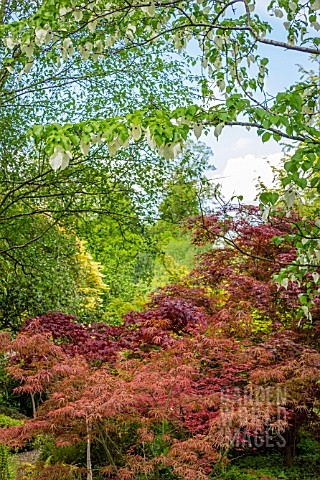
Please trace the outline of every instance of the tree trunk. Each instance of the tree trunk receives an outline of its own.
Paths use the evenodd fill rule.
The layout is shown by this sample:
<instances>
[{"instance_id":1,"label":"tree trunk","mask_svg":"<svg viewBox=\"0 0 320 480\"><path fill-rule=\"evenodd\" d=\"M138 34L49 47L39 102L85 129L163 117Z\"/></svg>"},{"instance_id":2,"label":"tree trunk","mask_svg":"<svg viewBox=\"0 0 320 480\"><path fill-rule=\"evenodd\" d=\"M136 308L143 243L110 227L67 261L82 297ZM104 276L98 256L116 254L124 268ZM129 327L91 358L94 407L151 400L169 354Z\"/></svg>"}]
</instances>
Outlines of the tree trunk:
<instances>
[{"instance_id":1,"label":"tree trunk","mask_svg":"<svg viewBox=\"0 0 320 480\"><path fill-rule=\"evenodd\" d=\"M285 437L286 441L285 450L285 456L286 466L288 466L289 467L293 465L294 461L295 454L296 440L296 430L293 426L291 429L287 430Z\"/></svg>"},{"instance_id":2,"label":"tree trunk","mask_svg":"<svg viewBox=\"0 0 320 480\"><path fill-rule=\"evenodd\" d=\"M33 414L33 418L37 417L36 416L36 406L35 402L34 393L30 393L32 404Z\"/></svg>"},{"instance_id":3,"label":"tree trunk","mask_svg":"<svg viewBox=\"0 0 320 480\"><path fill-rule=\"evenodd\" d=\"M92 472L91 455L91 445L90 426L90 422L87 418L86 420L87 432L87 460L86 464L87 468L87 480L93 480Z\"/></svg>"}]
</instances>

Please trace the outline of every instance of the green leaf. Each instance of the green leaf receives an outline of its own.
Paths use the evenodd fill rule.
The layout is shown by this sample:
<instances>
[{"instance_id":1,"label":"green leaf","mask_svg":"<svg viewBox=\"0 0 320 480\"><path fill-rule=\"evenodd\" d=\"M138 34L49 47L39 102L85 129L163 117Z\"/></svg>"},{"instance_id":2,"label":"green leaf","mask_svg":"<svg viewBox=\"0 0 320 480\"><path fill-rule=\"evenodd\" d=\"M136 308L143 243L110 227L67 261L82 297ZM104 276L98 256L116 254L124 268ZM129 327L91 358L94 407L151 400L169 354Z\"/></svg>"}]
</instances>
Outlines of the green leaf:
<instances>
[{"instance_id":1,"label":"green leaf","mask_svg":"<svg viewBox=\"0 0 320 480\"><path fill-rule=\"evenodd\" d=\"M311 189L312 188L313 188L317 186L320 182L320 177L314 177L316 178L312 178L310 182Z\"/></svg>"},{"instance_id":2,"label":"green leaf","mask_svg":"<svg viewBox=\"0 0 320 480\"><path fill-rule=\"evenodd\" d=\"M303 100L300 94L296 92L290 95L292 96L289 97L291 105L299 111L301 111L302 106L303 102Z\"/></svg>"},{"instance_id":3,"label":"green leaf","mask_svg":"<svg viewBox=\"0 0 320 480\"><path fill-rule=\"evenodd\" d=\"M260 195L260 201L265 205L269 204L274 205L275 205L279 198L279 194L276 192L265 192Z\"/></svg>"},{"instance_id":4,"label":"green leaf","mask_svg":"<svg viewBox=\"0 0 320 480\"><path fill-rule=\"evenodd\" d=\"M44 126L40 124L35 124L33 127L33 131L35 135L35 136L39 137L44 131Z\"/></svg>"},{"instance_id":5,"label":"green leaf","mask_svg":"<svg viewBox=\"0 0 320 480\"><path fill-rule=\"evenodd\" d=\"M264 143L268 141L271 138L272 134L271 132L265 132L262 136L262 140Z\"/></svg>"},{"instance_id":6,"label":"green leaf","mask_svg":"<svg viewBox=\"0 0 320 480\"><path fill-rule=\"evenodd\" d=\"M307 180L305 178L301 178L297 180L296 183L300 188L305 189L307 185Z\"/></svg>"}]
</instances>

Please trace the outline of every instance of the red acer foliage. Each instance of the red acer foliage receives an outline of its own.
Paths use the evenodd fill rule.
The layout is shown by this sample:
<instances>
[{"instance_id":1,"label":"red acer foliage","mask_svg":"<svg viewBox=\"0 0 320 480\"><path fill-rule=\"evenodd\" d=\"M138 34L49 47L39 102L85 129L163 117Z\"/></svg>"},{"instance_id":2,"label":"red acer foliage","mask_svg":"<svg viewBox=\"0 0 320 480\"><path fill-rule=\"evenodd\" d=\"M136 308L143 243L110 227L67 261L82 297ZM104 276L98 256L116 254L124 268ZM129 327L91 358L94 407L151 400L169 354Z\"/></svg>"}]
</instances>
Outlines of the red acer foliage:
<instances>
[{"instance_id":1,"label":"red acer foliage","mask_svg":"<svg viewBox=\"0 0 320 480\"><path fill-rule=\"evenodd\" d=\"M146 351L156 346L170 346L175 335L191 334L195 327L206 324L207 320L203 310L196 305L178 298L173 300L168 296L155 308L142 312L130 312L125 316L123 325L117 326L111 326L104 323L97 323L89 325L77 323L76 317L58 312L50 312L44 315L27 320L22 328L22 332L45 333L49 334L52 339L60 344L65 352L73 356L78 354L86 357L89 361L101 364L101 362L113 362L118 352L127 349L133 352L137 349Z\"/></svg>"},{"instance_id":2,"label":"red acer foliage","mask_svg":"<svg viewBox=\"0 0 320 480\"><path fill-rule=\"evenodd\" d=\"M278 273L284 267L296 261L296 252L292 244L291 234L295 231L294 223L298 220L293 212L290 218L278 215L266 223L262 220L258 207L238 206L204 217L197 217L189 220L187 227L193 231L195 245L203 245L209 242L216 247L202 255L199 264L191 275L193 282L207 285L216 290L222 288L228 300L219 311L219 317L224 318L234 326L238 324L252 323L252 315L253 311L264 321L270 321L273 327L289 327L301 332L306 321L297 314L297 307L301 306L299 298L306 290L306 284L310 288L314 283L310 274L306 273L304 283L299 286L289 280L286 288L278 286L273 280L273 275ZM311 310L314 326L311 333L319 332L320 312L320 294L315 290L313 300L314 304Z\"/></svg>"},{"instance_id":3,"label":"red acer foliage","mask_svg":"<svg viewBox=\"0 0 320 480\"><path fill-rule=\"evenodd\" d=\"M319 426L320 387L319 380L320 355L317 333L320 303L315 299L313 325L304 325L296 315L297 294L304 289L288 283L288 288L278 288L272 281L272 274L277 272L285 261L294 261L295 252L289 243L290 219L277 219L275 224L263 224L256 208L247 208L228 216L220 214L190 220L189 227L195 229L195 243L211 242L213 247L200 257L197 268L182 283L169 286L154 294L145 312L129 312L121 326L113 327L104 324L80 325L74 317L55 312L28 321L14 341L2 336L2 349L9 357L8 373L21 382L18 391L36 395L37 406L36 415L22 426L1 430L0 440L11 445L20 445L37 433L49 433L61 444L84 440L88 443L100 443L105 450L107 461L100 471L114 479L133 479L142 473L158 472L158 478L169 468L180 478L205 480L214 467L226 457L222 452L232 447L241 448L255 444L263 445L268 435L285 445L289 459L293 452L294 434L301 425ZM135 440L125 450L120 448L122 435L128 425L135 425ZM275 235L284 237L284 241L276 245L272 240Z\"/></svg>"}]
</instances>

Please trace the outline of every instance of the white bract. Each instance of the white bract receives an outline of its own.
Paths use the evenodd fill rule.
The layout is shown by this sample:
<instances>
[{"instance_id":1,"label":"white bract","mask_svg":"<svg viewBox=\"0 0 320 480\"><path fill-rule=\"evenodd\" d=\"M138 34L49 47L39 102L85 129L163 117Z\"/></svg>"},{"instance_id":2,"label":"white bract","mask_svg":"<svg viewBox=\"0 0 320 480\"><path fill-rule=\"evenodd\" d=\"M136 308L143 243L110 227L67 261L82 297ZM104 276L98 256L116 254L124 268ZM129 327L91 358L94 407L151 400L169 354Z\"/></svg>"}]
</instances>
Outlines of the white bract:
<instances>
[{"instance_id":1,"label":"white bract","mask_svg":"<svg viewBox=\"0 0 320 480\"><path fill-rule=\"evenodd\" d=\"M48 32L48 30L44 29L37 29L35 32L35 41L36 45L40 46L45 42Z\"/></svg>"},{"instance_id":2,"label":"white bract","mask_svg":"<svg viewBox=\"0 0 320 480\"><path fill-rule=\"evenodd\" d=\"M133 124L132 126L131 124L131 132L132 138L136 141L137 141L141 138L142 132L141 127L142 126Z\"/></svg>"},{"instance_id":3,"label":"white bract","mask_svg":"<svg viewBox=\"0 0 320 480\"><path fill-rule=\"evenodd\" d=\"M92 34L96 29L97 25L97 21L96 19L92 19L88 24L88 28Z\"/></svg>"},{"instance_id":4,"label":"white bract","mask_svg":"<svg viewBox=\"0 0 320 480\"><path fill-rule=\"evenodd\" d=\"M220 135L224 126L224 123L220 123L217 125L216 126L214 130L214 134L217 139Z\"/></svg>"},{"instance_id":5,"label":"white bract","mask_svg":"<svg viewBox=\"0 0 320 480\"><path fill-rule=\"evenodd\" d=\"M155 141L153 136L151 135L149 127L146 130L146 138L147 142L151 149L156 149L157 147L157 145Z\"/></svg>"},{"instance_id":6,"label":"white bract","mask_svg":"<svg viewBox=\"0 0 320 480\"><path fill-rule=\"evenodd\" d=\"M83 140L80 140L80 149L83 154L86 155L90 152L90 144L88 143L83 142Z\"/></svg>"},{"instance_id":7,"label":"white bract","mask_svg":"<svg viewBox=\"0 0 320 480\"><path fill-rule=\"evenodd\" d=\"M311 2L311 6L310 7L313 11L318 10L320 10L320 0L313 0L313 2Z\"/></svg>"},{"instance_id":8,"label":"white bract","mask_svg":"<svg viewBox=\"0 0 320 480\"><path fill-rule=\"evenodd\" d=\"M77 11L73 11L73 15L75 20L77 21L81 21L83 17L83 12L80 10L75 10Z\"/></svg>"},{"instance_id":9,"label":"white bract","mask_svg":"<svg viewBox=\"0 0 320 480\"><path fill-rule=\"evenodd\" d=\"M33 65L33 60L29 62L28 62L23 69L24 74L25 73L29 73Z\"/></svg>"},{"instance_id":10,"label":"white bract","mask_svg":"<svg viewBox=\"0 0 320 480\"><path fill-rule=\"evenodd\" d=\"M112 155L112 157L116 155L117 151L121 148L121 144L119 143L118 139L116 139L112 142L108 143L108 150L111 157Z\"/></svg>"},{"instance_id":11,"label":"white bract","mask_svg":"<svg viewBox=\"0 0 320 480\"><path fill-rule=\"evenodd\" d=\"M83 46L79 46L79 50L80 54L84 61L86 61L89 59L91 52L92 48L92 44L89 42L87 42L83 48Z\"/></svg>"},{"instance_id":12,"label":"white bract","mask_svg":"<svg viewBox=\"0 0 320 480\"><path fill-rule=\"evenodd\" d=\"M171 159L175 159L178 155L179 154L181 149L180 144L174 143L170 143L166 144L163 144L159 149L159 154L168 160Z\"/></svg>"},{"instance_id":13,"label":"white bract","mask_svg":"<svg viewBox=\"0 0 320 480\"><path fill-rule=\"evenodd\" d=\"M30 44L25 44L21 46L21 50L24 54L25 53L28 58L28 59L32 58L34 50L34 46L31 42Z\"/></svg>"},{"instance_id":14,"label":"white bract","mask_svg":"<svg viewBox=\"0 0 320 480\"><path fill-rule=\"evenodd\" d=\"M12 50L17 43L12 37L8 37L4 39L4 42L7 48L11 50Z\"/></svg>"},{"instance_id":15,"label":"white bract","mask_svg":"<svg viewBox=\"0 0 320 480\"><path fill-rule=\"evenodd\" d=\"M194 133L197 139L199 139L201 135L203 130L203 126L202 123L198 122L194 125L193 131L194 129Z\"/></svg>"},{"instance_id":16,"label":"white bract","mask_svg":"<svg viewBox=\"0 0 320 480\"><path fill-rule=\"evenodd\" d=\"M296 194L294 190L288 190L284 195L284 199L286 204L289 209L293 206L296 196Z\"/></svg>"},{"instance_id":17,"label":"white bract","mask_svg":"<svg viewBox=\"0 0 320 480\"><path fill-rule=\"evenodd\" d=\"M56 171L60 168L62 170L66 168L69 164L70 160L72 157L72 155L70 151L66 151L59 145L55 147L54 152L49 159L49 162L52 168Z\"/></svg>"}]
</instances>

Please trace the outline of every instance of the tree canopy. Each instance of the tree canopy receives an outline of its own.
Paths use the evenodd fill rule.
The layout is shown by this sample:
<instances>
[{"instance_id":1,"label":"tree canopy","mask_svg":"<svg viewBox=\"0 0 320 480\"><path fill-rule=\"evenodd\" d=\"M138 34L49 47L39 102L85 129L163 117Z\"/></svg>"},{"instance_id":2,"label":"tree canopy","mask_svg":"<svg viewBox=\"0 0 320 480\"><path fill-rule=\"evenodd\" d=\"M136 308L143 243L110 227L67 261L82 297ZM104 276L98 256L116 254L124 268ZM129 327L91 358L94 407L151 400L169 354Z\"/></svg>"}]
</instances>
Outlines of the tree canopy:
<instances>
[{"instance_id":1,"label":"tree canopy","mask_svg":"<svg viewBox=\"0 0 320 480\"><path fill-rule=\"evenodd\" d=\"M6 150L12 152L12 144L16 146L14 155L24 165L26 155L41 159L44 165L50 164L54 171L64 170L67 178L79 164L90 169L93 157L104 169L106 161L114 179L114 168L133 178L129 188L140 184L157 165L164 165L177 157L191 132L197 138L213 130L217 139L225 127L238 125L248 129L255 129L263 142L273 139L286 144L289 152L282 181L285 194L280 199L277 192L264 192L260 197L266 216L274 211L282 200L289 211L300 191L308 189L319 190L319 75L305 66L300 79L273 95L268 89L265 78L275 73L267 69L273 49L289 50L316 62L319 54L319 1L315 0L305 2L281 0L272 0L262 5L254 0L204 1L136 1L54 1L3 2L1 32L1 90L2 120L5 125L19 122L19 128L10 128ZM317 267L319 228L316 223L313 229L301 228L297 236L297 246L301 251L294 274L300 279L303 262ZM155 184L141 185L150 192ZM137 163L130 165L133 156L137 157Z\"/></svg>"},{"instance_id":2,"label":"tree canopy","mask_svg":"<svg viewBox=\"0 0 320 480\"><path fill-rule=\"evenodd\" d=\"M32 134L36 144L43 141L53 169L66 168L72 158L81 153L87 154L92 144L106 143L111 156L121 148L145 138L151 147L168 159L176 156L191 129L198 138L203 130L213 125L217 138L225 125L240 125L257 129L264 142L272 137L278 141L286 139L300 143L292 167L288 166L288 181L298 182L295 174L305 160L312 170L319 147L319 134L315 125L318 81L314 76L310 76L280 92L276 97L270 97L263 86L268 72L268 58L262 56L259 47L266 44L269 48L284 48L316 57L319 53L319 39L315 36L319 27L317 12L320 6L317 0L303 3L296 1L270 1L267 7L269 18L256 14L257 4L252 0L229 1L117 2L93 1L85 3L79 1L61 2L46 1L27 3L10 10L10 4L4 4L2 32L4 46L3 61L3 101L5 105L22 92L26 98L35 88L33 72L40 68L47 75L40 83L43 90L60 89L67 83L77 83L73 75L85 67L91 79L102 71L109 83L113 65L138 65L140 75L135 75L135 90L140 101L139 108L101 109L98 115L83 111L77 112L72 122L39 124L33 127ZM198 102L181 106L180 95L160 103L156 97L170 88L170 82L159 78L164 49L175 59L174 51L181 54L175 68L201 63L202 72L193 76L195 88L201 88ZM158 77L153 67L147 94L139 89L139 76L148 74L148 60L158 65ZM67 95L77 104L77 98L90 97L91 91L83 92L80 85L75 86ZM275 18L283 31L279 41L273 33L270 16ZM193 39L194 45L188 46Z\"/></svg>"}]
</instances>

